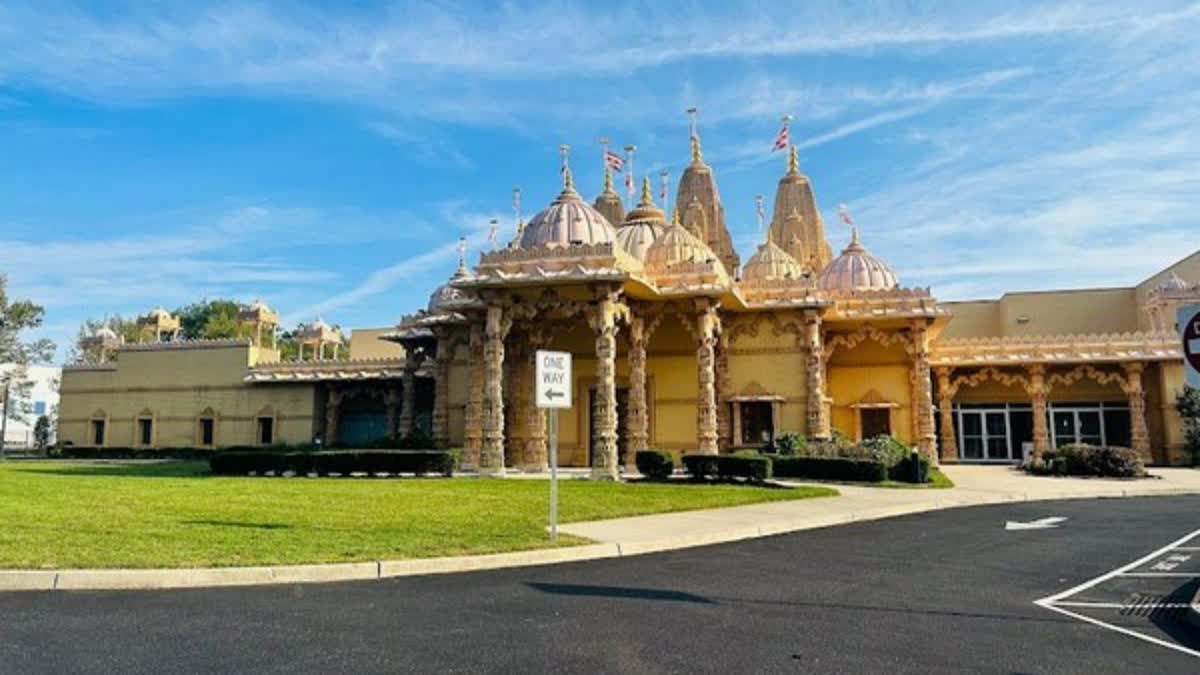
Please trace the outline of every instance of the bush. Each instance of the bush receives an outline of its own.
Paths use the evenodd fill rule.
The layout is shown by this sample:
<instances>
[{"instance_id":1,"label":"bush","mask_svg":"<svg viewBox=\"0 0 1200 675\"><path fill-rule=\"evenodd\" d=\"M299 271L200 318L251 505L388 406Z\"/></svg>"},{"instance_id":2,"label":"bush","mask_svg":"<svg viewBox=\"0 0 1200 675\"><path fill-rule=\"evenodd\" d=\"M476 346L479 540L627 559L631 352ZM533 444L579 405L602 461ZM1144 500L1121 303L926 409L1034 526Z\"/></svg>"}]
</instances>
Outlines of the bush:
<instances>
[{"instance_id":1,"label":"bush","mask_svg":"<svg viewBox=\"0 0 1200 675\"><path fill-rule=\"evenodd\" d=\"M675 467L673 455L668 452L657 450L638 451L635 456L635 462L638 470L647 480L665 481L673 474Z\"/></svg>"},{"instance_id":2,"label":"bush","mask_svg":"<svg viewBox=\"0 0 1200 675\"><path fill-rule=\"evenodd\" d=\"M913 461L914 454L910 452L909 455L898 463L888 469L889 478L894 481L903 482L913 482ZM915 455L919 471L917 483L926 483L930 481L929 476L931 468L931 463L928 457L918 454Z\"/></svg>"},{"instance_id":3,"label":"bush","mask_svg":"<svg viewBox=\"0 0 1200 675\"><path fill-rule=\"evenodd\" d=\"M1200 390L1186 385L1175 401L1176 408L1182 419L1185 442L1185 448L1189 453L1192 464L1200 464Z\"/></svg>"},{"instance_id":4,"label":"bush","mask_svg":"<svg viewBox=\"0 0 1200 675\"><path fill-rule=\"evenodd\" d=\"M92 447L81 447L70 445L65 445L57 449L56 456L66 459L117 459L206 460L214 454L214 450L207 448L192 448L188 447L168 448Z\"/></svg>"},{"instance_id":5,"label":"bush","mask_svg":"<svg viewBox=\"0 0 1200 675\"><path fill-rule=\"evenodd\" d=\"M775 454L783 456L800 455L804 455L807 447L807 441L805 437L799 434L792 432L785 432L776 437L771 441L764 445L762 451L765 454Z\"/></svg>"},{"instance_id":6,"label":"bush","mask_svg":"<svg viewBox=\"0 0 1200 675\"><path fill-rule=\"evenodd\" d=\"M877 460L839 457L780 457L774 460L774 476L780 477L861 482L881 482L887 479L889 474L888 467Z\"/></svg>"},{"instance_id":7,"label":"bush","mask_svg":"<svg viewBox=\"0 0 1200 675\"><path fill-rule=\"evenodd\" d=\"M217 475L245 475L252 472L260 474L271 472L278 474L289 471L302 475L313 473L320 475L362 473L388 473L392 474L409 473L418 475L435 474L451 476L458 467L458 452L448 450L398 451L376 450L351 451L287 452L259 451L229 451L217 453L210 458L210 469Z\"/></svg>"},{"instance_id":8,"label":"bush","mask_svg":"<svg viewBox=\"0 0 1200 675\"><path fill-rule=\"evenodd\" d=\"M1116 477L1140 477L1145 475L1144 465L1136 452L1129 448L1114 446L1094 446L1086 444L1071 444L1043 452L1040 460L1027 462L1023 467L1027 472L1039 475Z\"/></svg>"},{"instance_id":9,"label":"bush","mask_svg":"<svg viewBox=\"0 0 1200 675\"><path fill-rule=\"evenodd\" d=\"M876 460L890 468L908 460L911 454L911 449L891 436L887 435L881 435L861 442L852 448L853 455L860 458Z\"/></svg>"},{"instance_id":10,"label":"bush","mask_svg":"<svg viewBox=\"0 0 1200 675\"><path fill-rule=\"evenodd\" d=\"M687 473L695 480L704 480L712 478L723 480L745 479L751 482L762 482L772 477L772 462L770 457L751 451L744 451L730 455L687 455L682 458Z\"/></svg>"}]
</instances>

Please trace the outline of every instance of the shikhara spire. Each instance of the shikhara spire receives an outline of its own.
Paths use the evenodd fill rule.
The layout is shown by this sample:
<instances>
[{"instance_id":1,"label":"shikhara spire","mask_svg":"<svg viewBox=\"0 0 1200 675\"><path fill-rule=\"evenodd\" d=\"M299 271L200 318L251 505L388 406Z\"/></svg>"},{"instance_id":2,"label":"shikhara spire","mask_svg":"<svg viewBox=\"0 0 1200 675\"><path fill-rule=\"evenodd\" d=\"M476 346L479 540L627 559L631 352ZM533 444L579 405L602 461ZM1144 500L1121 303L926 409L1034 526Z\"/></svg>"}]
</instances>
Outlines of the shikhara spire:
<instances>
[{"instance_id":1,"label":"shikhara spire","mask_svg":"<svg viewBox=\"0 0 1200 675\"><path fill-rule=\"evenodd\" d=\"M798 156L798 151L797 146L791 145L789 148L789 152L787 168L787 173L790 175L795 175L799 173Z\"/></svg>"}]
</instances>

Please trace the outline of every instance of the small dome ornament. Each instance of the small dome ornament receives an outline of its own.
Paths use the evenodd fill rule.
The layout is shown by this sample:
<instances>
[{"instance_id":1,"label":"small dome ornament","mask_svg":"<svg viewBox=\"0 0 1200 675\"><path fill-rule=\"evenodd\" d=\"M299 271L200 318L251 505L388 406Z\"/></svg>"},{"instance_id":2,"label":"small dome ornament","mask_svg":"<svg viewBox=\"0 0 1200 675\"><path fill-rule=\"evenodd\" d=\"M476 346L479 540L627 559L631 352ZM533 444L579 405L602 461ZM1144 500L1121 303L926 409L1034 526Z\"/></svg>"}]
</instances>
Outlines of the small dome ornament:
<instances>
[{"instance_id":1,"label":"small dome ornament","mask_svg":"<svg viewBox=\"0 0 1200 675\"><path fill-rule=\"evenodd\" d=\"M643 179L641 202L627 215L624 224L616 230L616 239L623 249L636 259L644 262L649 248L663 233L665 222L665 213L654 204L651 194L649 177Z\"/></svg>"},{"instance_id":2,"label":"small dome ornament","mask_svg":"<svg viewBox=\"0 0 1200 675\"><path fill-rule=\"evenodd\" d=\"M533 217L522 233L519 246L524 250L544 247L565 247L570 245L612 243L617 239L615 229L601 213L583 200L574 188L572 174L564 159L562 170L564 185L562 192L548 207Z\"/></svg>"},{"instance_id":3,"label":"small dome ornament","mask_svg":"<svg viewBox=\"0 0 1200 675\"><path fill-rule=\"evenodd\" d=\"M460 258L459 265L454 273L446 283L436 288L431 295L427 304L427 311L432 314L452 312L464 304L473 301L470 293L453 286L454 282L462 280L469 276L464 261Z\"/></svg>"},{"instance_id":4,"label":"small dome ornament","mask_svg":"<svg viewBox=\"0 0 1200 675\"><path fill-rule=\"evenodd\" d=\"M852 225L851 229L852 235L850 243L839 256L829 263L820 274L818 285L821 290L836 293L843 293L867 291L890 291L899 288L898 278L889 265L881 259L870 254L860 242L857 227Z\"/></svg>"},{"instance_id":5,"label":"small dome ornament","mask_svg":"<svg viewBox=\"0 0 1200 675\"><path fill-rule=\"evenodd\" d=\"M672 224L647 249L644 260L647 270L656 273L664 273L681 264L702 263L716 260L716 256L710 247L690 232L679 221L677 210Z\"/></svg>"},{"instance_id":6,"label":"small dome ornament","mask_svg":"<svg viewBox=\"0 0 1200 675\"><path fill-rule=\"evenodd\" d=\"M742 273L742 280L746 282L788 280L801 280L805 275L803 266L784 250L768 238L766 242L760 245L757 251L744 265Z\"/></svg>"}]
</instances>

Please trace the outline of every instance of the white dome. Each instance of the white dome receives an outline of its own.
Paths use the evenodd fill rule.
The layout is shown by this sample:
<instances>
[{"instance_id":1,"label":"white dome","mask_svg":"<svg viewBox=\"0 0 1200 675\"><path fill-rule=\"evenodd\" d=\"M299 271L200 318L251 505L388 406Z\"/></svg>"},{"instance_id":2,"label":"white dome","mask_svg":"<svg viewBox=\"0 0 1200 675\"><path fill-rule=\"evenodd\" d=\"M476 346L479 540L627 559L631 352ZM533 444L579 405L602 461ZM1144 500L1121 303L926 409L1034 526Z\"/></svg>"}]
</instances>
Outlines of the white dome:
<instances>
[{"instance_id":1,"label":"white dome","mask_svg":"<svg viewBox=\"0 0 1200 675\"><path fill-rule=\"evenodd\" d=\"M673 266L684 263L700 263L717 259L711 248L676 221L663 232L647 249L644 261L648 269L659 273L668 271Z\"/></svg>"},{"instance_id":2,"label":"white dome","mask_svg":"<svg viewBox=\"0 0 1200 675\"><path fill-rule=\"evenodd\" d=\"M769 239L765 243L760 245L757 251L744 265L742 275L742 281L770 281L784 279L802 279L804 275L803 267L789 254Z\"/></svg>"},{"instance_id":3,"label":"white dome","mask_svg":"<svg viewBox=\"0 0 1200 675\"><path fill-rule=\"evenodd\" d=\"M532 219L523 232L519 246L525 249L545 247L563 247L573 244L589 244L610 243L615 241L615 229L600 212L584 201L575 190L568 170L565 174L565 188L552 203Z\"/></svg>"},{"instance_id":4,"label":"white dome","mask_svg":"<svg viewBox=\"0 0 1200 675\"><path fill-rule=\"evenodd\" d=\"M456 306L471 300L470 293L451 285L454 281L467 277L466 267L460 266L447 283L440 286L431 294L427 307L428 313L438 313L444 311L452 311Z\"/></svg>"},{"instance_id":5,"label":"white dome","mask_svg":"<svg viewBox=\"0 0 1200 675\"><path fill-rule=\"evenodd\" d=\"M662 228L650 221L638 221L640 222L625 225L617 229L616 240L621 247L633 257L640 261L645 261L649 247L662 235Z\"/></svg>"},{"instance_id":6,"label":"white dome","mask_svg":"<svg viewBox=\"0 0 1200 675\"><path fill-rule=\"evenodd\" d=\"M819 284L820 290L838 292L895 290L899 285L897 277L889 265L882 260L870 254L859 242L857 229L854 229L850 243L842 252L840 256L831 261L820 274Z\"/></svg>"},{"instance_id":7,"label":"white dome","mask_svg":"<svg viewBox=\"0 0 1200 675\"><path fill-rule=\"evenodd\" d=\"M104 326L95 331L92 337L106 342L111 341L118 341L119 339L118 335L108 326Z\"/></svg>"}]
</instances>

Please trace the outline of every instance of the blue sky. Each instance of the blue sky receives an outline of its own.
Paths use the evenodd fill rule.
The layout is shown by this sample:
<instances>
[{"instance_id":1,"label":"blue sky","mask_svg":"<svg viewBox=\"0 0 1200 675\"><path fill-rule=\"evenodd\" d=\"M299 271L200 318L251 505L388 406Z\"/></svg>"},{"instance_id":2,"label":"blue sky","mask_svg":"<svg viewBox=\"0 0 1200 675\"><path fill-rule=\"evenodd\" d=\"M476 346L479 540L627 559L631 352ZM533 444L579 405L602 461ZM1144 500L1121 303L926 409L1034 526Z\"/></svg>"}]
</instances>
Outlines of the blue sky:
<instances>
[{"instance_id":1,"label":"blue sky","mask_svg":"<svg viewBox=\"0 0 1200 675\"><path fill-rule=\"evenodd\" d=\"M347 327L388 325L420 306L454 268L456 240L468 235L474 259L494 216L511 236L510 190L522 187L527 218L558 192L558 145L570 143L577 183L590 199L601 185L598 137L638 144L637 173L668 168L676 179L687 160L687 107L697 106L706 159L715 168L734 240L745 258L759 241L753 195L772 196L785 159L768 151L782 113L794 115L792 134L817 193L835 250L849 239L832 210L848 203L871 250L893 263L905 285L931 286L942 299L990 297L1009 290L1132 284L1198 248L1200 235L1200 4L1174 3L794 3L659 3L655 8L615 3L488 4L282 3L0 3L0 266L15 293L47 306L46 335L66 344L85 317L142 312L206 297L264 298L292 324L318 315Z\"/></svg>"}]
</instances>

